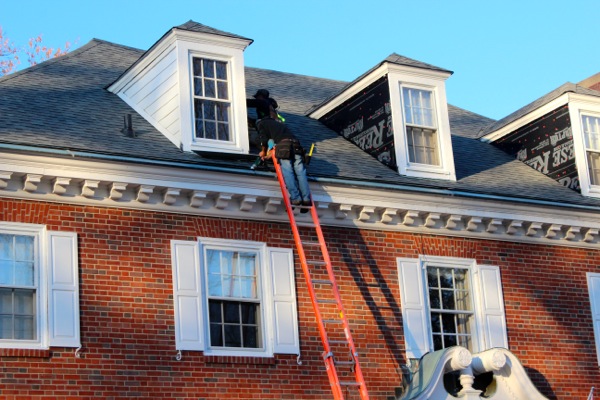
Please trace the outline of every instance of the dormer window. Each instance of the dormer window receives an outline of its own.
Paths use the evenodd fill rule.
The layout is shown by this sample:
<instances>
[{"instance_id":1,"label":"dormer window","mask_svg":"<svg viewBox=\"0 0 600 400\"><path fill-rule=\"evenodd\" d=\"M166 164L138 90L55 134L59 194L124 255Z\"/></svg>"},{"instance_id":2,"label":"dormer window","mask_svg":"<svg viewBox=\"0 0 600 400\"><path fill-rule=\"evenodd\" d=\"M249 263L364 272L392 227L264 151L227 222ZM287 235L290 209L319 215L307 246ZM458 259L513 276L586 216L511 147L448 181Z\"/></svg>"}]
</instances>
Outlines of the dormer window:
<instances>
[{"instance_id":1,"label":"dormer window","mask_svg":"<svg viewBox=\"0 0 600 400\"><path fill-rule=\"evenodd\" d=\"M582 128L584 136L585 148L587 159L591 185L600 185L600 117L589 115L582 115Z\"/></svg>"},{"instance_id":2,"label":"dormer window","mask_svg":"<svg viewBox=\"0 0 600 400\"><path fill-rule=\"evenodd\" d=\"M445 81L453 72L395 54L394 53L380 64L350 84L338 95L329 99L310 112L311 117L316 118L383 164L395 170L401 175L422 178L456 180L445 88Z\"/></svg>"},{"instance_id":3,"label":"dormer window","mask_svg":"<svg viewBox=\"0 0 600 400\"><path fill-rule=\"evenodd\" d=\"M194 110L195 122L194 126L195 132L194 136L196 140L201 139L225 141L231 142L230 120L231 104L229 100L229 87L227 67L226 62L197 57L193 57L193 62Z\"/></svg>"},{"instance_id":4,"label":"dormer window","mask_svg":"<svg viewBox=\"0 0 600 400\"><path fill-rule=\"evenodd\" d=\"M248 135L243 51L253 41L246 38L190 21L182 25L173 28L107 89L115 93L135 110L176 146L185 151L249 154L250 148Z\"/></svg>"},{"instance_id":5,"label":"dormer window","mask_svg":"<svg viewBox=\"0 0 600 400\"><path fill-rule=\"evenodd\" d=\"M409 162L413 163L440 166L439 151L439 144L437 130L434 116L435 112L433 101L433 94L430 90L425 90L409 87L402 87L402 99L404 107L404 116L406 123L406 133Z\"/></svg>"}]
</instances>

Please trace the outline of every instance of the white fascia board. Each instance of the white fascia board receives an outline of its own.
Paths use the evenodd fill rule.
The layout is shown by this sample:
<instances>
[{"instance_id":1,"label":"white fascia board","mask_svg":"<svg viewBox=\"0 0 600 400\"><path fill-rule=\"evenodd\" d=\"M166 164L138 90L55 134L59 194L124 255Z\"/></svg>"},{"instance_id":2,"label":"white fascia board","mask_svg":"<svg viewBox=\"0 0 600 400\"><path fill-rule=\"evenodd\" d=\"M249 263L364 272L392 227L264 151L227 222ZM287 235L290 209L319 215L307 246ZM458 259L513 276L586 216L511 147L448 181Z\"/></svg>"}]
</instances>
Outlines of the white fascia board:
<instances>
[{"instance_id":1,"label":"white fascia board","mask_svg":"<svg viewBox=\"0 0 600 400\"><path fill-rule=\"evenodd\" d=\"M480 140L484 142L493 142L500 139L510 133L529 123L534 121L542 117L552 111L568 103L569 99L571 93L566 93L546 104L515 120L493 132L483 136Z\"/></svg>"},{"instance_id":2,"label":"white fascia board","mask_svg":"<svg viewBox=\"0 0 600 400\"><path fill-rule=\"evenodd\" d=\"M308 116L315 119L319 119L334 109L350 99L359 93L365 88L387 74L388 70L386 64L383 64L361 79L345 89L335 97L322 106L310 113Z\"/></svg>"},{"instance_id":3,"label":"white fascia board","mask_svg":"<svg viewBox=\"0 0 600 400\"><path fill-rule=\"evenodd\" d=\"M243 51L252 43L252 40L212 34L182 30L176 28L172 31L177 40L183 40L203 44L210 44L222 47L228 47Z\"/></svg>"},{"instance_id":4,"label":"white fascia board","mask_svg":"<svg viewBox=\"0 0 600 400\"><path fill-rule=\"evenodd\" d=\"M434 79L444 80L451 75L451 73L439 71L400 65L385 62L361 79L355 82L350 86L346 88L334 98L321 107L311 112L308 116L315 119L319 119L346 101L350 99L375 81L391 72L404 74L408 76L417 77L426 77Z\"/></svg>"},{"instance_id":5,"label":"white fascia board","mask_svg":"<svg viewBox=\"0 0 600 400\"><path fill-rule=\"evenodd\" d=\"M116 81L107 88L107 90L113 93L119 93L125 91L128 86L132 84L136 77L143 73L148 68L170 52L175 45L176 36L172 33L171 33L165 37L148 52L143 54L139 60Z\"/></svg>"}]
</instances>

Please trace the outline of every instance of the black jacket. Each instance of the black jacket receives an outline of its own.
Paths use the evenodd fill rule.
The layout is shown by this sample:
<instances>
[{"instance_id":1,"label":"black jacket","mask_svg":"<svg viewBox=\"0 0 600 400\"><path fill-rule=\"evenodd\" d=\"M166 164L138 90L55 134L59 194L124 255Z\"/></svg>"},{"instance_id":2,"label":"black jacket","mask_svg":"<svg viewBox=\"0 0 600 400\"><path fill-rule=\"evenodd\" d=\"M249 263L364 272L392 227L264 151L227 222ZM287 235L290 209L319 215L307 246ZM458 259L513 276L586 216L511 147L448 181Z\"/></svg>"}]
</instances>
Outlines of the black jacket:
<instances>
[{"instance_id":1,"label":"black jacket","mask_svg":"<svg viewBox=\"0 0 600 400\"><path fill-rule=\"evenodd\" d=\"M296 141L297 140L287 125L283 123L277 121L271 118L266 118L261 120L258 124L259 141L262 147L268 147L268 140L272 138L276 145L284 139L290 139Z\"/></svg>"}]
</instances>

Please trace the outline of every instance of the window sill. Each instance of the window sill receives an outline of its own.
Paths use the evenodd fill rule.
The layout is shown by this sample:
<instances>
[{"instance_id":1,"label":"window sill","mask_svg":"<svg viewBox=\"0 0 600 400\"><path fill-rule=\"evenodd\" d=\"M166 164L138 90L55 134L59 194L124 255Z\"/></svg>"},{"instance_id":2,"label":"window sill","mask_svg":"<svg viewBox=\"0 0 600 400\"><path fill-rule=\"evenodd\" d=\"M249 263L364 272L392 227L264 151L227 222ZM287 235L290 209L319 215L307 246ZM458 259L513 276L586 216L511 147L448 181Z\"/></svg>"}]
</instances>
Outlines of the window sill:
<instances>
[{"instance_id":1,"label":"window sill","mask_svg":"<svg viewBox=\"0 0 600 400\"><path fill-rule=\"evenodd\" d=\"M4 348L0 348L0 357L7 357L30 358L50 358L52 354L49 349L20 349Z\"/></svg>"},{"instance_id":2,"label":"window sill","mask_svg":"<svg viewBox=\"0 0 600 400\"><path fill-rule=\"evenodd\" d=\"M238 356L207 355L204 358L205 363L210 364L240 364L263 365L275 365L276 361L274 357L260 357Z\"/></svg>"}]
</instances>

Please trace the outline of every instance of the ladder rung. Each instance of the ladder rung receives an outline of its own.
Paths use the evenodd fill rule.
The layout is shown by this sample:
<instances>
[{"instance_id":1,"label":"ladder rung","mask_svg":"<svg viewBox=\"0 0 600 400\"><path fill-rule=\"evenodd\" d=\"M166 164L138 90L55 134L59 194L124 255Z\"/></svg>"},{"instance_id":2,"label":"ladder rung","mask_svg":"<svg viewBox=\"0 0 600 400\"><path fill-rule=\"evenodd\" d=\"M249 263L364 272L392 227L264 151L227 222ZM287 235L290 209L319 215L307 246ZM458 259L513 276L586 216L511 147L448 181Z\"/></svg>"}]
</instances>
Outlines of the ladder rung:
<instances>
[{"instance_id":1,"label":"ladder rung","mask_svg":"<svg viewBox=\"0 0 600 400\"><path fill-rule=\"evenodd\" d=\"M340 385L349 386L361 386L361 383L353 381L352 382L348 381L344 382L340 382L339 381Z\"/></svg>"},{"instance_id":2,"label":"ladder rung","mask_svg":"<svg viewBox=\"0 0 600 400\"><path fill-rule=\"evenodd\" d=\"M302 245L305 246L320 246L320 244L317 240L317 242L313 241L302 241Z\"/></svg>"},{"instance_id":3,"label":"ladder rung","mask_svg":"<svg viewBox=\"0 0 600 400\"><path fill-rule=\"evenodd\" d=\"M346 344L347 346L348 342L347 341L341 340L329 340L329 344Z\"/></svg>"},{"instance_id":4,"label":"ladder rung","mask_svg":"<svg viewBox=\"0 0 600 400\"><path fill-rule=\"evenodd\" d=\"M317 299L317 302L321 304L337 304L337 302L336 300L326 299Z\"/></svg>"},{"instance_id":5,"label":"ladder rung","mask_svg":"<svg viewBox=\"0 0 600 400\"><path fill-rule=\"evenodd\" d=\"M334 364L339 365L355 365L355 361L334 361Z\"/></svg>"},{"instance_id":6,"label":"ladder rung","mask_svg":"<svg viewBox=\"0 0 600 400\"><path fill-rule=\"evenodd\" d=\"M324 261L315 260L313 261L307 261L308 264L314 266L324 266L328 264Z\"/></svg>"},{"instance_id":7,"label":"ladder rung","mask_svg":"<svg viewBox=\"0 0 600 400\"><path fill-rule=\"evenodd\" d=\"M330 280L314 279L312 280L313 284L327 284L332 285L332 282Z\"/></svg>"},{"instance_id":8,"label":"ladder rung","mask_svg":"<svg viewBox=\"0 0 600 400\"><path fill-rule=\"evenodd\" d=\"M323 321L324 323L339 324L343 323L343 321L339 319L324 319Z\"/></svg>"}]
</instances>

